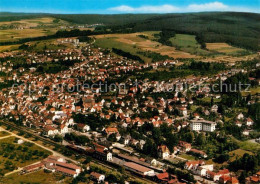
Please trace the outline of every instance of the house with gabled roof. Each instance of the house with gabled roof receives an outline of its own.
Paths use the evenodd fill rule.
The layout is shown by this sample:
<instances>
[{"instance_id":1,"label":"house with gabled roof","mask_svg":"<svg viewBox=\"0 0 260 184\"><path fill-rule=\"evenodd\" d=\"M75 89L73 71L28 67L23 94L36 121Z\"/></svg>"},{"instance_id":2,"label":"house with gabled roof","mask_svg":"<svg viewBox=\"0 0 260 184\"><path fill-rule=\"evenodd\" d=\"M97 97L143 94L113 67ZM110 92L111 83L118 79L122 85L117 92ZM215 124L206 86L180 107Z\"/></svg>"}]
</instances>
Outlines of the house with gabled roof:
<instances>
[{"instance_id":1,"label":"house with gabled roof","mask_svg":"<svg viewBox=\"0 0 260 184\"><path fill-rule=\"evenodd\" d=\"M170 152L167 146L165 145L160 145L160 147L159 145L157 149L158 155L159 157L163 159L165 159L169 157L170 156Z\"/></svg>"}]
</instances>

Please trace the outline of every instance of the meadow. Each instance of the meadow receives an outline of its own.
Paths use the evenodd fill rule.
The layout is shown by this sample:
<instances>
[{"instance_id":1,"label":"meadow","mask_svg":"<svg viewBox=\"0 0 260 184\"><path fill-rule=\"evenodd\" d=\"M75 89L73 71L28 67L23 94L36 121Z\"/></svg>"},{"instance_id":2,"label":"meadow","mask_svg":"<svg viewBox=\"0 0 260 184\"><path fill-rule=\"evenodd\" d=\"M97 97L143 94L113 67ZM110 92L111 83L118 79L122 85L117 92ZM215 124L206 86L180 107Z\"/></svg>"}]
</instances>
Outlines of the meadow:
<instances>
[{"instance_id":1,"label":"meadow","mask_svg":"<svg viewBox=\"0 0 260 184\"><path fill-rule=\"evenodd\" d=\"M39 147L32 143L26 142L25 142L21 144L17 144L17 138L16 138L12 136L11 137L0 139L0 173L3 174L10 172L18 168L19 167L23 167L31 164L41 160L51 154L50 153L50 152Z\"/></svg>"},{"instance_id":2,"label":"meadow","mask_svg":"<svg viewBox=\"0 0 260 184\"><path fill-rule=\"evenodd\" d=\"M42 36L51 35L55 33L56 33L57 29L53 28L48 29L44 28L45 29L41 28L37 29L37 28L32 29L29 28L25 29L20 29L22 30L12 29L0 30L0 42L15 41L16 41L23 38L30 38Z\"/></svg>"}]
</instances>

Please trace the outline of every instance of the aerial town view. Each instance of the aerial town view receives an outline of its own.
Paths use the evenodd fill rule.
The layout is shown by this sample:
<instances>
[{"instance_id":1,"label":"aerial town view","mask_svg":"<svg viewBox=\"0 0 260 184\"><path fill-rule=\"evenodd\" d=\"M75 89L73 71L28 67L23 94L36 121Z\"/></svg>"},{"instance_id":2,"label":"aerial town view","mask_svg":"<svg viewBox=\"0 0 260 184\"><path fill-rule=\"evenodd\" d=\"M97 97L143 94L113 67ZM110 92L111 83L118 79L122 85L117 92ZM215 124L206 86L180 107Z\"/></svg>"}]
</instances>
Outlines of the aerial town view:
<instances>
[{"instance_id":1,"label":"aerial town view","mask_svg":"<svg viewBox=\"0 0 260 184\"><path fill-rule=\"evenodd\" d=\"M260 0L141 0L22 0L0 0L0 184L156 184L260 184Z\"/></svg>"}]
</instances>

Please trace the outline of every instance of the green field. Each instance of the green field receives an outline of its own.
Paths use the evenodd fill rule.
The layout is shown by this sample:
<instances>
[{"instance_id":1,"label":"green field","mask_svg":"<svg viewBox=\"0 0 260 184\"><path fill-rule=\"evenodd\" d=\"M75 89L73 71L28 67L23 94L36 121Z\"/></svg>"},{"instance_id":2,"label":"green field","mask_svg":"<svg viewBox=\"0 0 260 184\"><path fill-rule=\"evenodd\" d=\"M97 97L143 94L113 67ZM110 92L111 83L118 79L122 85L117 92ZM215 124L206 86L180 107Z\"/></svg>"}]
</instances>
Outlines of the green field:
<instances>
[{"instance_id":1,"label":"green field","mask_svg":"<svg viewBox=\"0 0 260 184\"><path fill-rule=\"evenodd\" d=\"M247 153L251 155L252 155L252 152L247 151L242 149L238 149L230 152L229 153L230 158L229 161L233 161L237 158L241 158L245 153Z\"/></svg>"},{"instance_id":2,"label":"green field","mask_svg":"<svg viewBox=\"0 0 260 184\"><path fill-rule=\"evenodd\" d=\"M196 158L194 156L186 154L180 154L179 157L189 160L196 160Z\"/></svg>"},{"instance_id":3,"label":"green field","mask_svg":"<svg viewBox=\"0 0 260 184\"><path fill-rule=\"evenodd\" d=\"M232 138L233 140L234 141L238 143L240 149L248 151L255 153L259 152L260 150L260 145L259 143L255 143L248 141L250 140L246 141L240 141L234 138Z\"/></svg>"},{"instance_id":4,"label":"green field","mask_svg":"<svg viewBox=\"0 0 260 184\"><path fill-rule=\"evenodd\" d=\"M210 52L206 50L201 49L200 47L201 47L199 43L198 44L195 38L195 35L183 34L176 34L175 37L170 38L170 40L175 48L179 50L181 50L192 54L199 55L206 55L210 54Z\"/></svg>"},{"instance_id":5,"label":"green field","mask_svg":"<svg viewBox=\"0 0 260 184\"><path fill-rule=\"evenodd\" d=\"M56 29L26 29L20 30L8 29L6 30L0 30L0 42L16 41L23 38L28 38L44 36L50 35L55 33L56 31Z\"/></svg>"},{"instance_id":6,"label":"green field","mask_svg":"<svg viewBox=\"0 0 260 184\"><path fill-rule=\"evenodd\" d=\"M31 164L41 160L51 154L50 153L50 152L39 147L32 143L26 142L22 144L17 144L16 141L17 138L13 137L3 138L5 139L0 139L0 173L3 174L10 172L18 168L19 167L23 167Z\"/></svg>"},{"instance_id":7,"label":"green field","mask_svg":"<svg viewBox=\"0 0 260 184\"><path fill-rule=\"evenodd\" d=\"M139 49L134 45L127 44L116 40L116 37L106 37L104 38L98 38L95 43L96 46L109 49L115 48L120 49L126 52L130 52L131 54L139 56L142 59L146 62L151 62L152 59L150 58L144 57L143 55L139 54L136 53L141 50Z\"/></svg>"}]
</instances>

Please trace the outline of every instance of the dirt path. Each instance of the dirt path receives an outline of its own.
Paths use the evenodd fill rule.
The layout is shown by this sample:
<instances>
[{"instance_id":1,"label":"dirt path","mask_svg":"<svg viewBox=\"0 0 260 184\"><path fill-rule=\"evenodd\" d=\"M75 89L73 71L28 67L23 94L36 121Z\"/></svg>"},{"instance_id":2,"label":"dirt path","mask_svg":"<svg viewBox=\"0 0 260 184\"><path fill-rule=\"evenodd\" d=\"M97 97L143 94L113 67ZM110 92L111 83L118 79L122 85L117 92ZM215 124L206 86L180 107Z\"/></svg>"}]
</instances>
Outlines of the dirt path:
<instances>
[{"instance_id":1,"label":"dirt path","mask_svg":"<svg viewBox=\"0 0 260 184\"><path fill-rule=\"evenodd\" d=\"M14 133L2 128L3 127L0 127L0 131L5 131L11 134L7 136L5 136L5 138L7 137L14 136L25 141L32 143L44 149L49 151L55 156L57 156L65 158L66 160L70 160L72 162L76 163L78 162L74 160L59 153L47 147L35 142L23 137L16 134L14 134Z\"/></svg>"}]
</instances>

